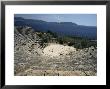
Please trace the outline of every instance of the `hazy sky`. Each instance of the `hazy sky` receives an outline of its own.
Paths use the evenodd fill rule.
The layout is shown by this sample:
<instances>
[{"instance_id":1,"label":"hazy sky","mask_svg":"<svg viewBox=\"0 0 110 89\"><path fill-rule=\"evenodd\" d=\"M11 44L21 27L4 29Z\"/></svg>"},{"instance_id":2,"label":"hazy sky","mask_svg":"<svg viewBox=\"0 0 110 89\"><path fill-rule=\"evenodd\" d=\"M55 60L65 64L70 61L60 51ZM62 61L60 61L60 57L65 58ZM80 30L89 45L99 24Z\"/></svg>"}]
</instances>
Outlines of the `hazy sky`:
<instances>
[{"instance_id":1,"label":"hazy sky","mask_svg":"<svg viewBox=\"0 0 110 89\"><path fill-rule=\"evenodd\" d=\"M97 15L95 14L15 14L15 17L22 17L26 19L32 19L43 20L49 22L73 22L79 25L93 26L97 26Z\"/></svg>"}]
</instances>

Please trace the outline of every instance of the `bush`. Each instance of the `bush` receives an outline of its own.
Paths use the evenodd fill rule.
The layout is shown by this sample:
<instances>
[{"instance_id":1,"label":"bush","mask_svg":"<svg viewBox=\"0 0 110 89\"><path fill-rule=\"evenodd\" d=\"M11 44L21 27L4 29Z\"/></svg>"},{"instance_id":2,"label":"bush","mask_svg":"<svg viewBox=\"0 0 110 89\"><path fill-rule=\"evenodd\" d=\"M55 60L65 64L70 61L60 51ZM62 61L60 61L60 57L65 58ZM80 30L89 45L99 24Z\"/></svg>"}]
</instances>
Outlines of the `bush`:
<instances>
[{"instance_id":1,"label":"bush","mask_svg":"<svg viewBox=\"0 0 110 89\"><path fill-rule=\"evenodd\" d=\"M59 42L59 44L63 44L63 40L60 39Z\"/></svg>"},{"instance_id":2,"label":"bush","mask_svg":"<svg viewBox=\"0 0 110 89\"><path fill-rule=\"evenodd\" d=\"M55 38L57 38L57 36L58 38L57 33L53 32L49 30L46 32L48 33L54 37Z\"/></svg>"},{"instance_id":3,"label":"bush","mask_svg":"<svg viewBox=\"0 0 110 89\"><path fill-rule=\"evenodd\" d=\"M73 46L74 44L74 42L70 42L69 41L68 46Z\"/></svg>"}]
</instances>

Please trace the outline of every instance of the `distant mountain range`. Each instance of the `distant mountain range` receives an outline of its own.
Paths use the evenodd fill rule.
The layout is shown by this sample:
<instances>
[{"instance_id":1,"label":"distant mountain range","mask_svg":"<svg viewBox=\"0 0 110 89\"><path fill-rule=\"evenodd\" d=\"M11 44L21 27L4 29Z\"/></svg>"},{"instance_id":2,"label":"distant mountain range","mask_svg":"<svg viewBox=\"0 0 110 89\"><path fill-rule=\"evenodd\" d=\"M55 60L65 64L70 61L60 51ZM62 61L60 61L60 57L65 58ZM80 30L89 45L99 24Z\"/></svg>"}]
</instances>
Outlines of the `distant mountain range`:
<instances>
[{"instance_id":1,"label":"distant mountain range","mask_svg":"<svg viewBox=\"0 0 110 89\"><path fill-rule=\"evenodd\" d=\"M14 17L14 26L27 26L32 27L35 31L39 31L46 32L49 30L56 33L60 36L68 35L70 36L74 36L87 38L93 40L97 40L97 27L95 26L87 26L79 25L75 23L71 22L48 22L41 20L26 19L25 19L21 17Z\"/></svg>"}]
</instances>

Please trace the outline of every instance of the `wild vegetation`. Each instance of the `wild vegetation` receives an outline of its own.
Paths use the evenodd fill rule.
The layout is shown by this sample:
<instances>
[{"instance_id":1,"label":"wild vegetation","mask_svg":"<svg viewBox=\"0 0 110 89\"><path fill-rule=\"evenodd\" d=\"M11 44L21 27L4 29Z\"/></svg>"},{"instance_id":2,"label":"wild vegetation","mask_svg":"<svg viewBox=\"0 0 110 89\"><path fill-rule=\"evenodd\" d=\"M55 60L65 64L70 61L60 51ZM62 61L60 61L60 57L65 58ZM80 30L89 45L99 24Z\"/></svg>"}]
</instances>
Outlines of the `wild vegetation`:
<instances>
[{"instance_id":1,"label":"wild vegetation","mask_svg":"<svg viewBox=\"0 0 110 89\"><path fill-rule=\"evenodd\" d=\"M66 36L68 35L62 36L58 36L57 33L51 32L53 31L48 30L47 32L42 32L39 34L37 35L43 39L42 41L43 43L47 43L51 41L49 40L53 40L51 39L54 38L55 42L61 44L75 47L76 49L80 49L87 48L92 46L96 48L97 46L97 41L96 40L92 40L90 39L84 38L73 36Z\"/></svg>"}]
</instances>

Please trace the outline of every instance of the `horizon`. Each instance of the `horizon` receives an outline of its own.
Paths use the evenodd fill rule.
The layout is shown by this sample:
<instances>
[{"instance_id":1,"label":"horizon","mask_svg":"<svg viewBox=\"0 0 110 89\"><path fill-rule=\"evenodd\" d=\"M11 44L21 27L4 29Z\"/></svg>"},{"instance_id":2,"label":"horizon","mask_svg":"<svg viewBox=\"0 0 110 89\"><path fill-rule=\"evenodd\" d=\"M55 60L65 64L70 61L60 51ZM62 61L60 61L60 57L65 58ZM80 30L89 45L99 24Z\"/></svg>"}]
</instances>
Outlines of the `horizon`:
<instances>
[{"instance_id":1,"label":"horizon","mask_svg":"<svg viewBox=\"0 0 110 89\"><path fill-rule=\"evenodd\" d=\"M66 22L70 22L74 23L78 25L89 26L97 26L97 15L95 14L15 14L14 17L20 17L26 19L40 20L48 22L59 22L57 23Z\"/></svg>"}]
</instances>

